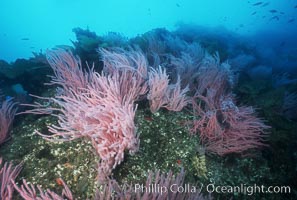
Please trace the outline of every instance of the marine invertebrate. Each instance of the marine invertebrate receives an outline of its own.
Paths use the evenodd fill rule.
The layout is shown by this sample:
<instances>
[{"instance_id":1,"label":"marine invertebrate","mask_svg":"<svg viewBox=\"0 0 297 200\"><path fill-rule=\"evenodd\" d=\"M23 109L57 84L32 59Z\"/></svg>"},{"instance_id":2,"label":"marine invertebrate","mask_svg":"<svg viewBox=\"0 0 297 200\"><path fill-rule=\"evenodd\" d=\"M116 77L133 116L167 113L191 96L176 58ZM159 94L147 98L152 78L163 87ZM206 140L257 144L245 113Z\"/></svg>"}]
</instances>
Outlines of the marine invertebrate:
<instances>
[{"instance_id":1,"label":"marine invertebrate","mask_svg":"<svg viewBox=\"0 0 297 200\"><path fill-rule=\"evenodd\" d=\"M20 186L20 187L16 185L16 184L13 180L12 183L13 185L15 189L16 189L23 199L28 200L52 200L50 199L57 200L65 200L63 199L67 198L67 200L72 200L74 199L72 193L66 183L61 179L60 180L63 187L62 194L61 196L52 191L48 189L45 191L38 185L37 187L39 194L37 194L35 187L33 184L29 183L24 179L23 180L23 185Z\"/></svg>"},{"instance_id":2,"label":"marine invertebrate","mask_svg":"<svg viewBox=\"0 0 297 200\"><path fill-rule=\"evenodd\" d=\"M267 145L265 143L268 134L266 130L270 128L270 126L265 125L263 120L255 116L255 110L251 107L240 106L240 107L229 108L228 110L223 110L221 114L223 115L222 121L219 122L220 126L222 130L221 134L210 140L206 141L205 145L208 151L215 153L219 155L223 155L231 153L246 153L247 150L260 148ZM218 119L220 120L220 116L217 115Z\"/></svg>"},{"instance_id":3,"label":"marine invertebrate","mask_svg":"<svg viewBox=\"0 0 297 200\"><path fill-rule=\"evenodd\" d=\"M179 76L177 82L174 84L169 84L169 81L168 76L165 69L164 70L159 66L158 70L152 69L149 73L149 87L150 89L148 94L147 97L150 102L150 108L153 113L157 111L162 107L163 107L169 110L176 111L181 111L183 107L185 107L190 101L186 94L189 90L188 86L183 89L181 89L180 80Z\"/></svg>"},{"instance_id":4,"label":"marine invertebrate","mask_svg":"<svg viewBox=\"0 0 297 200\"><path fill-rule=\"evenodd\" d=\"M167 173L161 173L159 169L155 172L150 171L146 180L145 184L128 185L120 186L118 182L114 180L110 180L107 184L104 185L103 190L97 190L95 198L97 200L112 200L110 199L119 200L124 199L131 200L138 199L145 200L164 200L168 199L173 200L185 200L190 199L203 200L212 199L210 195L204 196L201 192L201 188L196 185L184 184L185 172L182 167L181 172L175 175L170 171Z\"/></svg>"},{"instance_id":5,"label":"marine invertebrate","mask_svg":"<svg viewBox=\"0 0 297 200\"><path fill-rule=\"evenodd\" d=\"M5 162L3 166L0 169L0 199L10 200L12 197L14 189L13 184L10 182L13 180L17 177L20 172L22 168L22 163L18 164L14 168L12 163L9 163ZM2 163L2 158L0 158L0 166Z\"/></svg>"},{"instance_id":6,"label":"marine invertebrate","mask_svg":"<svg viewBox=\"0 0 297 200\"><path fill-rule=\"evenodd\" d=\"M237 106L234 100L234 95L230 93L233 83L233 74L228 64L224 63L221 64L218 55L214 57L206 56L203 60L199 70L200 74L197 78L197 86L196 93L193 98L192 103L194 119L191 123L190 133L194 134L199 133L200 139L202 144L205 145L207 151L215 154L224 155L230 153L241 153L246 151L249 149L258 148L264 146L264 141L267 134L265 131L270 126L265 125L263 121L255 116L255 110L251 107L241 106Z\"/></svg>"},{"instance_id":7,"label":"marine invertebrate","mask_svg":"<svg viewBox=\"0 0 297 200\"><path fill-rule=\"evenodd\" d=\"M45 114L50 114L58 118L58 125L49 126L49 131L54 135L43 135L37 131L37 133L43 136L45 139L53 141L68 141L83 137L91 141L98 155L101 159L98 165L98 178L102 181L111 173L112 169L122 162L124 158L124 151L128 150L132 153L136 152L138 148L138 137L134 123L134 117L137 106L133 104L136 97L131 94L137 94L134 90L138 90L138 87L128 87L125 94L123 92L123 81L129 81L129 79L123 79L123 77L128 77L129 70L121 71L118 70L109 75L96 73L91 69L88 71L82 71L80 60L72 55L73 54L62 49L49 52L47 56L55 72L52 83L55 83L63 87L64 92L59 96L48 99L57 104L59 107L43 107L39 104L32 105L36 108L26 113Z\"/></svg>"},{"instance_id":8,"label":"marine invertebrate","mask_svg":"<svg viewBox=\"0 0 297 200\"><path fill-rule=\"evenodd\" d=\"M10 129L12 125L17 109L15 105L16 105L12 98L9 98L7 99L1 103L0 104L0 145L5 142L8 138ZM0 98L2 97L1 95Z\"/></svg>"},{"instance_id":9,"label":"marine invertebrate","mask_svg":"<svg viewBox=\"0 0 297 200\"><path fill-rule=\"evenodd\" d=\"M148 65L145 57L141 52L136 50L126 51L122 49L118 48L113 49L113 51L108 51L100 47L98 51L104 64L103 71L108 74L115 76L119 76L117 78L119 82L120 92L122 97L127 96L133 101L139 100L144 97L148 90L147 75L148 77Z\"/></svg>"},{"instance_id":10,"label":"marine invertebrate","mask_svg":"<svg viewBox=\"0 0 297 200\"><path fill-rule=\"evenodd\" d=\"M192 104L196 118L191 122L192 126L190 130L191 134L199 133L200 139L202 144L205 145L207 151L213 153L220 155L224 155L230 153L241 153L248 150L265 146L264 142L267 135L265 130L271 127L264 124L263 120L256 118L254 108L243 106L237 107L231 95L225 97L221 97L218 103L213 101L213 91L209 90L208 91L205 96L196 94L196 99L194 99Z\"/></svg>"}]
</instances>

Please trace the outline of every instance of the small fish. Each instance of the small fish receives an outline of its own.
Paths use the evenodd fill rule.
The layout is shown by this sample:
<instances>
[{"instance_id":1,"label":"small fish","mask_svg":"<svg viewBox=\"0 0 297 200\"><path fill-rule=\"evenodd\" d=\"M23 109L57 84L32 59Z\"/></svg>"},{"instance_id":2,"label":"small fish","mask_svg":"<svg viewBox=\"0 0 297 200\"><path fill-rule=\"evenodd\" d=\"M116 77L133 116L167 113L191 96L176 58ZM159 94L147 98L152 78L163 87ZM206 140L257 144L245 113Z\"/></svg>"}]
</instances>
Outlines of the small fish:
<instances>
[{"instance_id":1,"label":"small fish","mask_svg":"<svg viewBox=\"0 0 297 200\"><path fill-rule=\"evenodd\" d=\"M291 23L295 21L295 19L293 18L289 20L288 19L288 23Z\"/></svg>"},{"instance_id":2,"label":"small fish","mask_svg":"<svg viewBox=\"0 0 297 200\"><path fill-rule=\"evenodd\" d=\"M297 8L297 6L296 4L294 8Z\"/></svg>"},{"instance_id":3,"label":"small fish","mask_svg":"<svg viewBox=\"0 0 297 200\"><path fill-rule=\"evenodd\" d=\"M255 15L257 12L256 11L251 14L251 15Z\"/></svg>"},{"instance_id":4,"label":"small fish","mask_svg":"<svg viewBox=\"0 0 297 200\"><path fill-rule=\"evenodd\" d=\"M278 11L274 9L273 9L268 11L271 13L276 13Z\"/></svg>"},{"instance_id":5,"label":"small fish","mask_svg":"<svg viewBox=\"0 0 297 200\"><path fill-rule=\"evenodd\" d=\"M21 40L22 40L26 41L30 39L28 38L21 38Z\"/></svg>"},{"instance_id":6,"label":"small fish","mask_svg":"<svg viewBox=\"0 0 297 200\"><path fill-rule=\"evenodd\" d=\"M270 18L270 20L275 20L273 19L278 20L279 20L279 17L277 16L273 16L275 17Z\"/></svg>"},{"instance_id":7,"label":"small fish","mask_svg":"<svg viewBox=\"0 0 297 200\"><path fill-rule=\"evenodd\" d=\"M148 15L151 16L151 9L149 7L148 11Z\"/></svg>"},{"instance_id":8,"label":"small fish","mask_svg":"<svg viewBox=\"0 0 297 200\"><path fill-rule=\"evenodd\" d=\"M252 6L257 6L263 4L263 2L259 2L252 4Z\"/></svg>"},{"instance_id":9,"label":"small fish","mask_svg":"<svg viewBox=\"0 0 297 200\"><path fill-rule=\"evenodd\" d=\"M240 24L239 27L242 27L240 28L244 27L244 24Z\"/></svg>"},{"instance_id":10,"label":"small fish","mask_svg":"<svg viewBox=\"0 0 297 200\"><path fill-rule=\"evenodd\" d=\"M265 3L260 7L265 7L269 5L270 3L271 2L267 2Z\"/></svg>"},{"instance_id":11,"label":"small fish","mask_svg":"<svg viewBox=\"0 0 297 200\"><path fill-rule=\"evenodd\" d=\"M179 7L180 7L180 4L176 3L176 6Z\"/></svg>"}]
</instances>

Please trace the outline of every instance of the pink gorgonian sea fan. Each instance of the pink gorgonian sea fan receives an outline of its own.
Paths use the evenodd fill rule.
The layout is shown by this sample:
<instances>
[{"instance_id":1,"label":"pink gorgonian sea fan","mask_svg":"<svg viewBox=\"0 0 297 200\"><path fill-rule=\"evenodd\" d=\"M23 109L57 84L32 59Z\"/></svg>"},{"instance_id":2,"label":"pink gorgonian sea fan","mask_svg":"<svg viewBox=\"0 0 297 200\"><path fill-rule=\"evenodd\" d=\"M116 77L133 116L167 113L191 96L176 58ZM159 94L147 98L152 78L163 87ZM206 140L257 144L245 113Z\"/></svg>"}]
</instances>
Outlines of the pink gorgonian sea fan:
<instances>
[{"instance_id":1,"label":"pink gorgonian sea fan","mask_svg":"<svg viewBox=\"0 0 297 200\"><path fill-rule=\"evenodd\" d=\"M134 118L137 106L134 106L134 97L135 92L128 93L127 95L122 95L121 85L124 80L120 76L129 77L122 74L130 71L122 72L116 71L108 75L104 73L100 74L92 70L83 71L81 67L80 60L70 52L62 49L58 49L50 52L47 56L55 72L55 76L52 82L61 86L64 91L52 98L44 98L57 105L53 107L48 104L44 106L37 103L33 105L33 109L25 113L44 114L50 114L58 118L58 125L52 125L48 127L52 135L44 135L36 131L46 139L52 141L68 141L80 138L84 138L90 140L97 154L100 158L98 165L98 178L103 181L107 176L111 174L112 169L122 162L124 158L124 151L127 150L133 153L137 151L139 142L138 136L134 122ZM138 86L129 88L139 90Z\"/></svg>"},{"instance_id":2,"label":"pink gorgonian sea fan","mask_svg":"<svg viewBox=\"0 0 297 200\"><path fill-rule=\"evenodd\" d=\"M0 101L0 145L9 139L9 132L11 127L17 110L16 105L16 104L11 97L10 99L3 100L2 104ZM1 95L0 98L1 100Z\"/></svg>"},{"instance_id":3,"label":"pink gorgonian sea fan","mask_svg":"<svg viewBox=\"0 0 297 200\"><path fill-rule=\"evenodd\" d=\"M12 163L5 162L3 166L1 166L2 162L2 158L0 156L0 199L7 200L13 199L12 198L12 197L14 189L13 184L11 181L15 179L18 175L20 172L22 168L22 163L19 164L15 166L14 167Z\"/></svg>"},{"instance_id":4,"label":"pink gorgonian sea fan","mask_svg":"<svg viewBox=\"0 0 297 200\"><path fill-rule=\"evenodd\" d=\"M193 102L194 113L196 114L196 119L193 120L191 124L192 126L190 130L192 134L198 133L202 144L205 145L207 151L214 154L223 155L231 153L244 153L248 150L255 149L268 145L264 142L267 140L268 133L266 130L270 128L270 126L265 125L263 120L255 116L255 110L251 107L241 106L237 107L231 97L221 98L219 107L215 105L210 106L212 109ZM208 98L200 98L206 101ZM211 101L206 102L211 104Z\"/></svg>"}]
</instances>

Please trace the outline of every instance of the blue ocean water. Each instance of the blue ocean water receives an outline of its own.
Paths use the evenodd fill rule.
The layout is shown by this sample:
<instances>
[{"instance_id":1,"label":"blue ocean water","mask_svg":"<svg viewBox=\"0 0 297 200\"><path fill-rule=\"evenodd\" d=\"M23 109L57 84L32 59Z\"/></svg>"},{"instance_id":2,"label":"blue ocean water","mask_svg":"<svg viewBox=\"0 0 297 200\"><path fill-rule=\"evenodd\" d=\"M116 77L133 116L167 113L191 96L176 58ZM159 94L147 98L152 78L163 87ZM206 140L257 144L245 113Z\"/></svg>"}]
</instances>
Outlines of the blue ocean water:
<instances>
[{"instance_id":1,"label":"blue ocean water","mask_svg":"<svg viewBox=\"0 0 297 200\"><path fill-rule=\"evenodd\" d=\"M124 1L114 0L105 1L99 0L0 0L0 192L0 199L21 199L36 192L29 192L17 186L26 185L25 179L33 187L41 186L49 189L44 195L59 195L64 199L140 199L146 200L163 199L177 200L184 199L297 199L297 191L297 4L297 0L154 0L146 1L128 0ZM170 190L172 185L178 185L181 190L177 193ZM10 174L17 184L13 185L6 175ZM41 190L32 196L43 196ZM169 190L163 196L163 190Z\"/></svg>"},{"instance_id":2,"label":"blue ocean water","mask_svg":"<svg viewBox=\"0 0 297 200\"><path fill-rule=\"evenodd\" d=\"M76 27L87 28L95 32L99 35L105 34L111 31L120 33L128 37L133 37L155 28L165 28L169 30L174 30L180 23L198 25L208 27L215 27L224 28L233 32L249 36L253 36L259 42L263 42L268 45L277 45L282 42L288 45L296 46L296 38L295 36L297 28L296 21L296 1L292 0L280 1L281 0L261 1L250 0L246 1L228 0L224 1L218 0L205 1L201 0L184 0L174 1L168 0L160 1L156 0L146 1L129 0L123 1L112 0L108 1L96 0L88 0L84 1L76 0L72 1L68 0L49 0L37 1L31 0L25 1L11 0L2 0L0 10L0 42L1 46L0 53L0 58L10 62L18 58L27 58L32 55L32 51L38 52L41 49L45 50L59 44L71 44L70 40L74 40L75 37L71 30Z\"/></svg>"}]
</instances>

